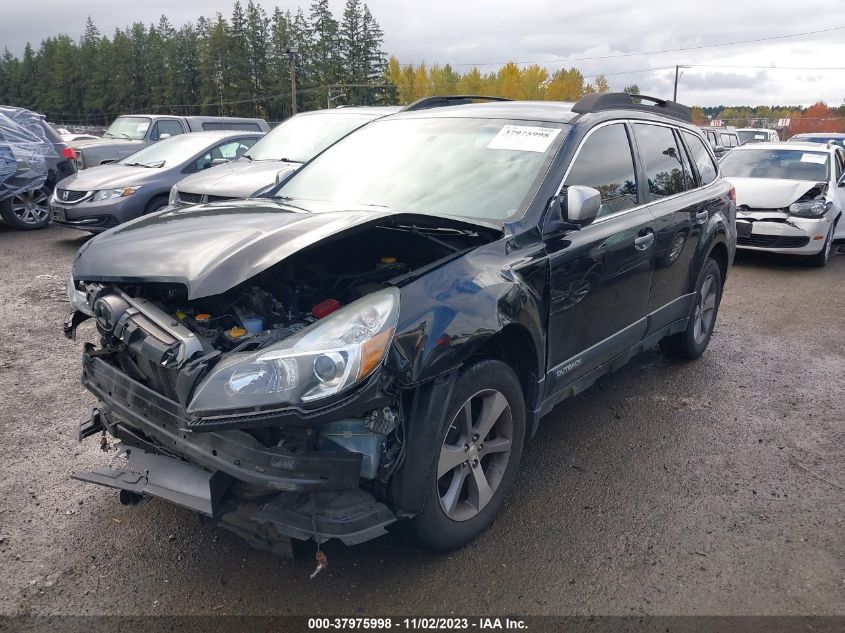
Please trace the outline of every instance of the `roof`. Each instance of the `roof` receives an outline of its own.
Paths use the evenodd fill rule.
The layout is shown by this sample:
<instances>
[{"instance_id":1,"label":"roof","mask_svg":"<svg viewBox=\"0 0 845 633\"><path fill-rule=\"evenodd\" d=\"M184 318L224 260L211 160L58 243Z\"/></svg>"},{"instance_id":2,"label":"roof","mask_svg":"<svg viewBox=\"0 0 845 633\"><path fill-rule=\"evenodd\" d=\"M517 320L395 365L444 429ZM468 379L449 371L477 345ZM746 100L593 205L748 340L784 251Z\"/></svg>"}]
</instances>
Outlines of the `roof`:
<instances>
[{"instance_id":1,"label":"roof","mask_svg":"<svg viewBox=\"0 0 845 633\"><path fill-rule=\"evenodd\" d=\"M485 102L456 105L403 112L395 114L392 118L487 118L541 121L567 123L579 115L572 111L573 103L548 101L491 101Z\"/></svg>"},{"instance_id":2,"label":"roof","mask_svg":"<svg viewBox=\"0 0 845 633\"><path fill-rule=\"evenodd\" d=\"M235 136L239 137L248 136L260 137L265 135L266 133L262 131L248 130L211 130L209 131L187 132L183 134L178 134L168 138L177 138L181 136L189 135L192 137L205 137L210 140Z\"/></svg>"},{"instance_id":3,"label":"roof","mask_svg":"<svg viewBox=\"0 0 845 633\"><path fill-rule=\"evenodd\" d=\"M746 127L748 128L738 128L737 131L742 131L763 132L771 132L776 130L771 130L767 128L750 128Z\"/></svg>"},{"instance_id":4,"label":"roof","mask_svg":"<svg viewBox=\"0 0 845 633\"><path fill-rule=\"evenodd\" d=\"M802 133L793 135L790 139L799 138L809 138L822 137L832 139L838 139L845 138L845 133L827 132L815 132L811 133Z\"/></svg>"},{"instance_id":5,"label":"roof","mask_svg":"<svg viewBox=\"0 0 845 633\"><path fill-rule=\"evenodd\" d=\"M815 152L833 151L836 149L823 143L812 143L790 142L783 141L779 142L770 142L746 144L731 151L750 151L762 149L777 149L797 151L817 151Z\"/></svg>"},{"instance_id":6,"label":"roof","mask_svg":"<svg viewBox=\"0 0 845 633\"><path fill-rule=\"evenodd\" d=\"M331 115L335 114L340 115L352 114L367 115L377 118L393 114L401 110L401 106L350 106L346 107L339 107L328 109L321 109L301 112L294 116L313 115L317 114L324 115Z\"/></svg>"}]
</instances>

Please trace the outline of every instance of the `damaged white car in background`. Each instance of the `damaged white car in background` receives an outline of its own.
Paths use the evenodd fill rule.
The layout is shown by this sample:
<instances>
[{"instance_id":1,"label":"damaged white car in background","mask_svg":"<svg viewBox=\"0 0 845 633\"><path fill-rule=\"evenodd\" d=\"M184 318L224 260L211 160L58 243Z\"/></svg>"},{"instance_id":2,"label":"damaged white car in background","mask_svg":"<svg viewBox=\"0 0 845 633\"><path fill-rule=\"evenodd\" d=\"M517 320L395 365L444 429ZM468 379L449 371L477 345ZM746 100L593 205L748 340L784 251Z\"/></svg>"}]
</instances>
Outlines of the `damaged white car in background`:
<instances>
[{"instance_id":1,"label":"damaged white car in background","mask_svg":"<svg viewBox=\"0 0 845 633\"><path fill-rule=\"evenodd\" d=\"M737 247L741 249L760 250L808 257L814 265L825 266L829 260L833 241L845 238L845 222L840 221L845 203L845 149L837 146L812 143L759 143L735 149L720 162L722 173L735 185L737 200Z\"/></svg>"}]
</instances>

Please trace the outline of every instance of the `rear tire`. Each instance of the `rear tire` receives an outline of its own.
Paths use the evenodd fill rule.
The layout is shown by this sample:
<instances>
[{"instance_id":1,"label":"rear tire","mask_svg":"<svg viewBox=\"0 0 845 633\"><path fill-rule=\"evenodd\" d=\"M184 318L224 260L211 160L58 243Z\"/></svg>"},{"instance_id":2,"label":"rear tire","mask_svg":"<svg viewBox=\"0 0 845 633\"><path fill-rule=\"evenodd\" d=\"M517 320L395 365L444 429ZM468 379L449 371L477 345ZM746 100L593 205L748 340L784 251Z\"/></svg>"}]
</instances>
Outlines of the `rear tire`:
<instances>
[{"instance_id":1,"label":"rear tire","mask_svg":"<svg viewBox=\"0 0 845 633\"><path fill-rule=\"evenodd\" d=\"M717 262L713 258L708 258L701 271L696 286L694 302L686 330L677 334L665 338L660 341L661 350L667 355L678 358L694 359L700 356L706 348L712 335L722 295L722 286L723 282L721 270Z\"/></svg>"},{"instance_id":2,"label":"rear tire","mask_svg":"<svg viewBox=\"0 0 845 633\"><path fill-rule=\"evenodd\" d=\"M414 520L417 535L426 544L434 549L449 550L463 546L483 532L495 519L512 485L521 457L525 434L525 407L521 386L513 370L502 361L490 359L475 362L465 368L457 379L438 440L437 461L428 471L412 474L427 479L423 510Z\"/></svg>"},{"instance_id":3,"label":"rear tire","mask_svg":"<svg viewBox=\"0 0 845 633\"><path fill-rule=\"evenodd\" d=\"M46 184L38 189L21 193L0 201L0 216L7 225L19 230L37 230L46 227L50 221L49 200L52 190L50 186Z\"/></svg>"}]
</instances>

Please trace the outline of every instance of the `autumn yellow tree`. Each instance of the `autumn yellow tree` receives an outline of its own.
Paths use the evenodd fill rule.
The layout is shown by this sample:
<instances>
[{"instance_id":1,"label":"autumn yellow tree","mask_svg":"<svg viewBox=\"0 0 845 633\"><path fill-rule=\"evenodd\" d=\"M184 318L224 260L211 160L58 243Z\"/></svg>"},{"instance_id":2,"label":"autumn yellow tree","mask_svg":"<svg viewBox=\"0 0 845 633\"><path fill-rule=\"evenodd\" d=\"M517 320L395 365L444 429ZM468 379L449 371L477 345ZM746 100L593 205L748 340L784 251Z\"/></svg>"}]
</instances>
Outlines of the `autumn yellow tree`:
<instances>
[{"instance_id":1,"label":"autumn yellow tree","mask_svg":"<svg viewBox=\"0 0 845 633\"><path fill-rule=\"evenodd\" d=\"M546 98L550 100L573 102L577 100L582 96L584 89L584 78L581 72L574 68L557 70L552 76L546 90Z\"/></svg>"}]
</instances>

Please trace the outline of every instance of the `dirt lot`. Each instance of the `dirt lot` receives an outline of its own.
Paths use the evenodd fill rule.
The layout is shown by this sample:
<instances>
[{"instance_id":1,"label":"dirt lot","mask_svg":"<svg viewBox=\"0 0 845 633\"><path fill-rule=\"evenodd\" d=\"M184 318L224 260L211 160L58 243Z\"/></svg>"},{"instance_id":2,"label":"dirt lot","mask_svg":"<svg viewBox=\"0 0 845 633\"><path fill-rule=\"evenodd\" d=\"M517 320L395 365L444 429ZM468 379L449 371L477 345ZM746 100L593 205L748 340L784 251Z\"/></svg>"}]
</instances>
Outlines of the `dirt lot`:
<instances>
[{"instance_id":1,"label":"dirt lot","mask_svg":"<svg viewBox=\"0 0 845 633\"><path fill-rule=\"evenodd\" d=\"M67 308L65 287L75 249L85 240L77 232L53 227L37 233L15 233L0 225L0 571L0 614L487 614L845 614L845 255L837 255L826 270L808 268L788 259L741 256L732 270L714 338L705 357L691 364L671 362L653 350L552 413L527 451L513 496L496 525L471 546L445 555L424 550L401 528L384 538L353 548L327 546L330 568L310 582L311 561L281 561L253 551L232 534L202 526L191 513L156 500L136 510L120 506L116 492L70 480L70 474L110 460L93 438L80 445L75 440L77 419L92 399L79 384L81 341L70 342L60 334ZM91 326L81 329L81 338L93 336Z\"/></svg>"}]
</instances>

